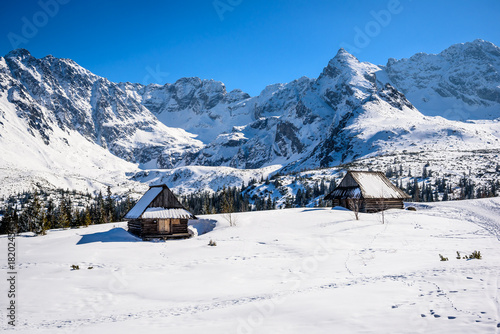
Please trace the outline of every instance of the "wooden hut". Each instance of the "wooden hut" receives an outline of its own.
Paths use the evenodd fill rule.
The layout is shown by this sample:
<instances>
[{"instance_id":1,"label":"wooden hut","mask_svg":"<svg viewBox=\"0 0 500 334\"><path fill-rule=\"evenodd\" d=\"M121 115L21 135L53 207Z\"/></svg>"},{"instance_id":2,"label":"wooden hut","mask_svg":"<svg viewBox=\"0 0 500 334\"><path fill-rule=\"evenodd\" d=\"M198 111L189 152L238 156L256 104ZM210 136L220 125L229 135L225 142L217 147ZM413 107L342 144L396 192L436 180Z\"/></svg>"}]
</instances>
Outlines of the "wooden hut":
<instances>
[{"instance_id":1,"label":"wooden hut","mask_svg":"<svg viewBox=\"0 0 500 334\"><path fill-rule=\"evenodd\" d=\"M332 200L334 206L341 206L354 211L371 213L393 208L404 209L403 201L411 197L400 189L393 185L382 172L360 171L348 171L346 175L335 189L325 197L325 200Z\"/></svg>"},{"instance_id":2,"label":"wooden hut","mask_svg":"<svg viewBox=\"0 0 500 334\"><path fill-rule=\"evenodd\" d=\"M144 240L148 240L157 238L166 239L186 238L189 237L188 228L188 220L197 218L192 214L186 210L165 184L150 186L150 188L136 204L126 215L124 219L128 221L128 231L138 236Z\"/></svg>"}]
</instances>

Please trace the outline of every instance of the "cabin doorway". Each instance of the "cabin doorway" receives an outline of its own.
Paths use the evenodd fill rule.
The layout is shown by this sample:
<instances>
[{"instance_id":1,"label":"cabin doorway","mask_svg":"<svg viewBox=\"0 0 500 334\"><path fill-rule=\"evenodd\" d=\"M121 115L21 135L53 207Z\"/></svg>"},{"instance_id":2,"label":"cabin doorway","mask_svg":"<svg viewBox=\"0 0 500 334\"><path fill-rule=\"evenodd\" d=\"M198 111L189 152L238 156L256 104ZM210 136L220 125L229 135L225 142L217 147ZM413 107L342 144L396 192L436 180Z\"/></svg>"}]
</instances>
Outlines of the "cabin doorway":
<instances>
[{"instance_id":1,"label":"cabin doorway","mask_svg":"<svg viewBox=\"0 0 500 334\"><path fill-rule=\"evenodd\" d=\"M169 233L171 232L171 228L170 219L159 219L158 224L158 231L160 232Z\"/></svg>"}]
</instances>

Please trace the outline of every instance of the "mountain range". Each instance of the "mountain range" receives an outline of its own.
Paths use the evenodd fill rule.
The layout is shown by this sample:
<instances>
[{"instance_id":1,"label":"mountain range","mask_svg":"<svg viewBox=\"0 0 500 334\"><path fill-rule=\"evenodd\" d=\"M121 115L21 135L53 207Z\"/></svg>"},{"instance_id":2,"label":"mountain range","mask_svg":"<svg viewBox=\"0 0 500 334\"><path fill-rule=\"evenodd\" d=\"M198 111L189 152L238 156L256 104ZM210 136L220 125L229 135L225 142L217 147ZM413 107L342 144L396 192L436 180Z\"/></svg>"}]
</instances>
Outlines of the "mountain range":
<instances>
[{"instance_id":1,"label":"mountain range","mask_svg":"<svg viewBox=\"0 0 500 334\"><path fill-rule=\"evenodd\" d=\"M396 154L410 155L421 152L470 152L476 150L495 152L500 151L500 48L487 41L476 41L454 45L438 54L419 53L407 59L389 59L385 67L363 62L341 48L316 78L303 77L286 84L272 84L254 97L240 90L227 91L222 82L197 78L182 78L171 84L114 83L87 70L71 60L48 56L38 59L23 49L17 49L0 58L0 176L3 194L37 185L92 190L111 184L117 192L126 191L151 171L169 173L173 170L188 170L195 166L204 166L196 171L224 166L228 174L240 175L246 171L251 175L273 172L287 173L316 168L333 167L363 159Z\"/></svg>"}]
</instances>

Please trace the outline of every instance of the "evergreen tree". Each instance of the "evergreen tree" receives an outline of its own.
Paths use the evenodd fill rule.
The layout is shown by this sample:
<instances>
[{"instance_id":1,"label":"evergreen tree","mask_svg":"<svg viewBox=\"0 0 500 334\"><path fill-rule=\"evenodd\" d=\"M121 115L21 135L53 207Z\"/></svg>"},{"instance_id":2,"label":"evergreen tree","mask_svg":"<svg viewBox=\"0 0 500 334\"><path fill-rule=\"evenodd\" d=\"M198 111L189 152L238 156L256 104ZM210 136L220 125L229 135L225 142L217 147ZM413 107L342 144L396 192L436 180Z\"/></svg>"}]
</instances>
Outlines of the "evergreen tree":
<instances>
[{"instance_id":1,"label":"evergreen tree","mask_svg":"<svg viewBox=\"0 0 500 334\"><path fill-rule=\"evenodd\" d=\"M115 201L113 200L110 186L108 186L107 189L106 195L106 199L104 205L105 216L104 217L105 222L108 223L115 221L116 221L114 216L115 212Z\"/></svg>"},{"instance_id":2,"label":"evergreen tree","mask_svg":"<svg viewBox=\"0 0 500 334\"><path fill-rule=\"evenodd\" d=\"M46 229L50 229L54 228L56 223L55 220L55 209L56 209L53 201L50 197L49 199L46 208L45 217Z\"/></svg>"},{"instance_id":3,"label":"evergreen tree","mask_svg":"<svg viewBox=\"0 0 500 334\"><path fill-rule=\"evenodd\" d=\"M84 214L83 225L87 226L87 227L92 224L90 209L88 206L85 209Z\"/></svg>"},{"instance_id":4,"label":"evergreen tree","mask_svg":"<svg viewBox=\"0 0 500 334\"><path fill-rule=\"evenodd\" d=\"M222 193L222 203L221 212L224 213L230 213L234 212L234 201L230 189L226 189L224 186Z\"/></svg>"},{"instance_id":5,"label":"evergreen tree","mask_svg":"<svg viewBox=\"0 0 500 334\"><path fill-rule=\"evenodd\" d=\"M63 228L67 228L71 227L73 222L72 211L72 204L70 199L63 196L60 201L59 210L60 213L59 218L59 225Z\"/></svg>"},{"instance_id":6,"label":"evergreen tree","mask_svg":"<svg viewBox=\"0 0 500 334\"><path fill-rule=\"evenodd\" d=\"M420 192L417 178L414 178L414 181L412 195L412 200L415 202L420 202Z\"/></svg>"},{"instance_id":7,"label":"evergreen tree","mask_svg":"<svg viewBox=\"0 0 500 334\"><path fill-rule=\"evenodd\" d=\"M25 209L22 214L23 220L27 225L27 231L33 232L40 233L42 228L42 206L39 198L38 191L35 191L31 199L28 203Z\"/></svg>"},{"instance_id":8,"label":"evergreen tree","mask_svg":"<svg viewBox=\"0 0 500 334\"><path fill-rule=\"evenodd\" d=\"M443 194L442 201L448 201L449 199L448 193L447 189L446 189Z\"/></svg>"}]
</instances>

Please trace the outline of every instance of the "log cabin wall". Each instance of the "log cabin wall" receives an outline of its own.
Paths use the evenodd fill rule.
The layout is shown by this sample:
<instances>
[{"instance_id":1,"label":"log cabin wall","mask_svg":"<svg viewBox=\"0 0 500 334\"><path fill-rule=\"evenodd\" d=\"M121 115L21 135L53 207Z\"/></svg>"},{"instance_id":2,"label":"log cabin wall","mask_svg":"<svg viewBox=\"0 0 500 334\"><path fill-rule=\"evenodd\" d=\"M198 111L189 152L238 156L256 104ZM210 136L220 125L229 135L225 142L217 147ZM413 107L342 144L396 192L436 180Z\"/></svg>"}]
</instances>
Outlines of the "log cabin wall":
<instances>
[{"instance_id":1,"label":"log cabin wall","mask_svg":"<svg viewBox=\"0 0 500 334\"><path fill-rule=\"evenodd\" d=\"M162 234L158 232L158 220L154 219L142 219L142 223L141 236L148 235L157 235Z\"/></svg>"},{"instance_id":2,"label":"log cabin wall","mask_svg":"<svg viewBox=\"0 0 500 334\"><path fill-rule=\"evenodd\" d=\"M188 219L139 219L137 220L132 220L128 222L128 230L133 234L142 238L145 237L153 238L156 237L160 238L164 236L179 234L188 234Z\"/></svg>"},{"instance_id":3,"label":"log cabin wall","mask_svg":"<svg viewBox=\"0 0 500 334\"><path fill-rule=\"evenodd\" d=\"M389 209L404 209L404 205L403 200L399 199L366 199L365 198L364 203L363 211L360 210L360 212L364 212L371 213Z\"/></svg>"},{"instance_id":4,"label":"log cabin wall","mask_svg":"<svg viewBox=\"0 0 500 334\"><path fill-rule=\"evenodd\" d=\"M131 220L129 221L128 222L128 231L133 234L139 236L141 235L142 225L140 221L138 220Z\"/></svg>"},{"instance_id":5,"label":"log cabin wall","mask_svg":"<svg viewBox=\"0 0 500 334\"><path fill-rule=\"evenodd\" d=\"M359 212L367 213L371 213L378 212L382 210L393 209L404 209L404 204L403 200L399 199L361 199L359 203ZM341 199L335 198L332 202L333 207L340 206L352 210L349 206L347 199Z\"/></svg>"},{"instance_id":6,"label":"log cabin wall","mask_svg":"<svg viewBox=\"0 0 500 334\"><path fill-rule=\"evenodd\" d=\"M188 233L188 220L186 219L172 219L172 232L173 234Z\"/></svg>"}]
</instances>

